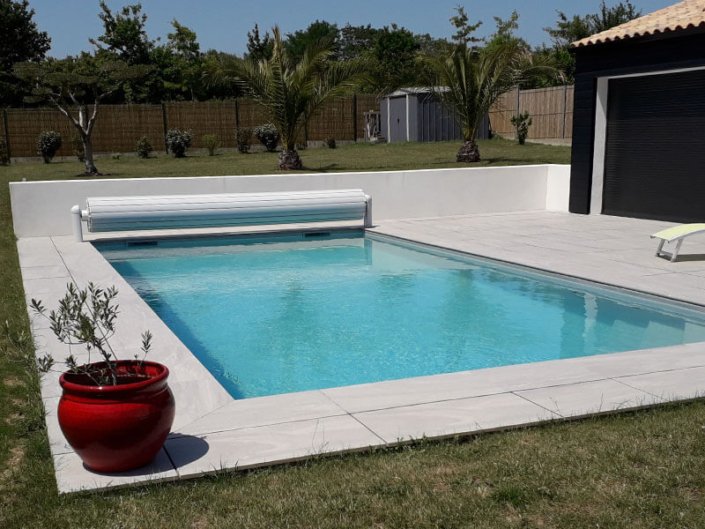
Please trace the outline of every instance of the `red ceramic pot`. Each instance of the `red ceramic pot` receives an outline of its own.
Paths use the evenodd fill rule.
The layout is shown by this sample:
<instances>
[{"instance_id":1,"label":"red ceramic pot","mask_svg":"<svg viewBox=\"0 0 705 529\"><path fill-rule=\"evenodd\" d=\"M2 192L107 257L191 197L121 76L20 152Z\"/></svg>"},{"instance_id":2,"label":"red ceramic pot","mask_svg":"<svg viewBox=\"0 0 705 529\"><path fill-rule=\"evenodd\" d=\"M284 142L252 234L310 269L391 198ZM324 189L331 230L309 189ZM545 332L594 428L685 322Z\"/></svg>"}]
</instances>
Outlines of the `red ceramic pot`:
<instances>
[{"instance_id":1,"label":"red ceramic pot","mask_svg":"<svg viewBox=\"0 0 705 529\"><path fill-rule=\"evenodd\" d=\"M163 445L170 431L175 413L175 402L171 391L167 384L168 368L158 363L134 361L117 361L118 385L96 386L86 375L67 373L61 374L60 381L63 392L58 408L59 425L67 440L89 469L100 472L120 472L144 466L152 460ZM99 368L106 365L102 363L93 366Z\"/></svg>"}]
</instances>

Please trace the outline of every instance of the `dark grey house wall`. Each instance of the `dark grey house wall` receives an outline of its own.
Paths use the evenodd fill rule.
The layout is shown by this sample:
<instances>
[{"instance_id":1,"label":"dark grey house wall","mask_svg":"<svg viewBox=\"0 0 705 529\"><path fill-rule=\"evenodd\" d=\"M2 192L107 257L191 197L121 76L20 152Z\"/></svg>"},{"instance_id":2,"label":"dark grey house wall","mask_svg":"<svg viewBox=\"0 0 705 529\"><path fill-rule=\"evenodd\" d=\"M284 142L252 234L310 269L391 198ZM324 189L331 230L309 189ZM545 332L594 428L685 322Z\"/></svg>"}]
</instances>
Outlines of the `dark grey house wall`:
<instances>
[{"instance_id":1,"label":"dark grey house wall","mask_svg":"<svg viewBox=\"0 0 705 529\"><path fill-rule=\"evenodd\" d=\"M589 213L593 166L597 78L603 77L664 71L705 66L705 33L701 28L687 31L679 31L675 37L672 32L654 37L631 39L575 49L576 64L570 196L569 209L575 213Z\"/></svg>"}]
</instances>

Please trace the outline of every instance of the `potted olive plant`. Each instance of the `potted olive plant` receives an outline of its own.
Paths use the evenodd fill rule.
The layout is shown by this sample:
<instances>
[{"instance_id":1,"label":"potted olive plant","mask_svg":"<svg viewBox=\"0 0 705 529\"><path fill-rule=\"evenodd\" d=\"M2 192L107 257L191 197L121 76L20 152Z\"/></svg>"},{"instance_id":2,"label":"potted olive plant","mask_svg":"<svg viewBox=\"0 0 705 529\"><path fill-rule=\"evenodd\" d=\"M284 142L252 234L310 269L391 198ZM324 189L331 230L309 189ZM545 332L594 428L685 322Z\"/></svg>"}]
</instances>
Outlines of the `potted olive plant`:
<instances>
[{"instance_id":1,"label":"potted olive plant","mask_svg":"<svg viewBox=\"0 0 705 529\"><path fill-rule=\"evenodd\" d=\"M149 331L142 333L142 350L131 359L118 360L110 344L118 317L117 292L114 286L103 290L91 283L83 290L68 283L66 295L59 301L58 308L48 313L41 301L31 299L31 307L38 314L48 319L51 329L59 341L70 346L82 346L88 354L85 362L80 362L71 354L66 361L67 370L62 373L59 381L63 390L58 409L59 425L67 440L89 469L100 472L120 472L144 466L151 461L163 445L170 431L175 411L175 401L167 383L169 372L166 366L144 360L151 348L152 336ZM51 371L55 363L51 354L37 360L41 372Z\"/></svg>"}]
</instances>

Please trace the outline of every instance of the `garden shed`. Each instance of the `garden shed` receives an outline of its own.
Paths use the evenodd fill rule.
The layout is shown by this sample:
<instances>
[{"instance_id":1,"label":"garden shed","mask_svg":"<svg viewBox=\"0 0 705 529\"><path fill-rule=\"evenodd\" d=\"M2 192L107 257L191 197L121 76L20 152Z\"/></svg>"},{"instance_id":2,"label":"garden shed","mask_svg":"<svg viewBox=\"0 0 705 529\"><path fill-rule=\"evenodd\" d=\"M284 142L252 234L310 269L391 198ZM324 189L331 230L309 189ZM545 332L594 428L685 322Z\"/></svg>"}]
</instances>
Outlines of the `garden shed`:
<instances>
[{"instance_id":1,"label":"garden shed","mask_svg":"<svg viewBox=\"0 0 705 529\"><path fill-rule=\"evenodd\" d=\"M570 212L603 214L683 222L705 221L705 0L687 0L574 43L576 62L570 201Z\"/></svg>"},{"instance_id":2,"label":"garden shed","mask_svg":"<svg viewBox=\"0 0 705 529\"><path fill-rule=\"evenodd\" d=\"M434 93L433 89L428 87L416 87L414 88L402 88L384 97L380 103L382 136L390 143L412 141L417 142L463 140L462 130L453 112L442 104ZM479 138L487 138L489 134L489 123L486 117Z\"/></svg>"}]
</instances>

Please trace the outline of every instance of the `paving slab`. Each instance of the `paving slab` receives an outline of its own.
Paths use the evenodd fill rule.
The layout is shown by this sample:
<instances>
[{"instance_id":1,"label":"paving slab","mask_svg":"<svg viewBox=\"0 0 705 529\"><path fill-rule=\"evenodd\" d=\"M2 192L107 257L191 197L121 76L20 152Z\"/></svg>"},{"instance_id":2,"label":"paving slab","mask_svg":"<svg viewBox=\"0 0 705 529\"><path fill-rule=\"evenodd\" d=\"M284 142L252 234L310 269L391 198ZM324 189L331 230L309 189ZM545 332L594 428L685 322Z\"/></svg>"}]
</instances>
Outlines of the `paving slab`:
<instances>
[{"instance_id":1,"label":"paving slab","mask_svg":"<svg viewBox=\"0 0 705 529\"><path fill-rule=\"evenodd\" d=\"M615 380L656 396L667 401L684 400L705 397L705 367L700 368L684 369L617 378Z\"/></svg>"},{"instance_id":2,"label":"paving slab","mask_svg":"<svg viewBox=\"0 0 705 529\"><path fill-rule=\"evenodd\" d=\"M150 464L142 468L127 472L107 474L88 471L74 451L54 456L54 464L56 472L57 484L60 493L65 493L115 488L138 484L146 485L152 482L169 481L178 479L178 474L166 453L163 448Z\"/></svg>"},{"instance_id":3,"label":"paving slab","mask_svg":"<svg viewBox=\"0 0 705 529\"><path fill-rule=\"evenodd\" d=\"M570 418L637 408L664 402L663 400L653 395L618 382L613 380L602 380L575 384L530 390L516 391L515 394L562 417Z\"/></svg>"},{"instance_id":4,"label":"paving slab","mask_svg":"<svg viewBox=\"0 0 705 529\"><path fill-rule=\"evenodd\" d=\"M390 444L425 438L434 438L504 429L543 422L554 419L556 415L547 410L513 394L505 393L491 396L452 400L412 406L406 406L353 414L355 418Z\"/></svg>"},{"instance_id":5,"label":"paving slab","mask_svg":"<svg viewBox=\"0 0 705 529\"><path fill-rule=\"evenodd\" d=\"M280 423L325 418L334 416L345 415L347 412L319 391L304 392L238 400L231 402L179 429L177 435L200 435L230 430L273 425Z\"/></svg>"},{"instance_id":6,"label":"paving slab","mask_svg":"<svg viewBox=\"0 0 705 529\"><path fill-rule=\"evenodd\" d=\"M559 360L532 364L524 364L421 377L321 390L329 398L348 412L352 413L457 399L505 393L514 390L541 387L604 378L575 363L564 363Z\"/></svg>"},{"instance_id":7,"label":"paving slab","mask_svg":"<svg viewBox=\"0 0 705 529\"><path fill-rule=\"evenodd\" d=\"M165 447L178 470L180 477L192 477L224 469L244 469L269 464L278 464L295 461L314 456L366 449L381 445L385 442L352 417L345 415L333 417L285 423L262 427L233 430L201 436L176 437L168 440Z\"/></svg>"}]
</instances>

